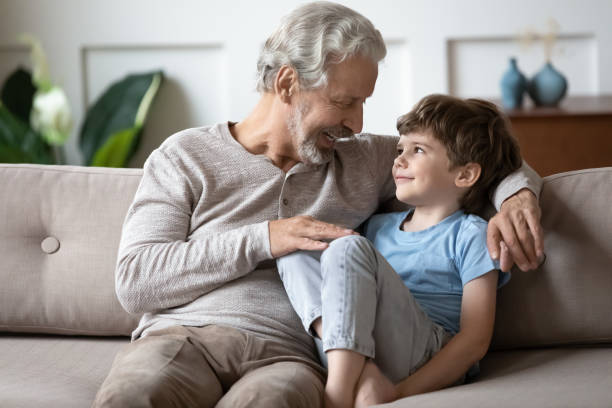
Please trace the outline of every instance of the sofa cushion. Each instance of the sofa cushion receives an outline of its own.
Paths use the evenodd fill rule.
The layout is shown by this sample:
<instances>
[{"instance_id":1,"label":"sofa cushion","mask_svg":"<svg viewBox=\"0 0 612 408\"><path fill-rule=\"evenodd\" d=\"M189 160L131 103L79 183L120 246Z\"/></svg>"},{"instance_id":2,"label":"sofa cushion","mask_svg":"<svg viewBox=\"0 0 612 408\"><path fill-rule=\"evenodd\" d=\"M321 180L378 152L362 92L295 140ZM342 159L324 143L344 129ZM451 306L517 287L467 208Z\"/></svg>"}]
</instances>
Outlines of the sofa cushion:
<instances>
[{"instance_id":1,"label":"sofa cushion","mask_svg":"<svg viewBox=\"0 0 612 408\"><path fill-rule=\"evenodd\" d=\"M546 177L540 198L545 239L546 262L537 270L525 273L515 269L510 283L502 288L499 295L493 345L496 349L530 346L595 343L612 343L612 320L610 316L612 302L612 167L574 171Z\"/></svg>"},{"instance_id":2,"label":"sofa cushion","mask_svg":"<svg viewBox=\"0 0 612 408\"><path fill-rule=\"evenodd\" d=\"M141 177L142 169L116 169L67 166L17 165L0 165L0 313L0 330L9 331L105 335L129 335L137 323L138 317L125 312L116 298L114 287L114 271L122 224Z\"/></svg>"},{"instance_id":3,"label":"sofa cushion","mask_svg":"<svg viewBox=\"0 0 612 408\"><path fill-rule=\"evenodd\" d=\"M610 407L612 399L612 348L607 347L599 348L567 348L494 352L489 353L481 363L481 374L475 382L435 392L418 395L387 404L377 405L382 408L405 408L416 407L423 408L454 407L487 408L491 407L518 408L530 407L547 408L569 407L596 408Z\"/></svg>"},{"instance_id":4,"label":"sofa cushion","mask_svg":"<svg viewBox=\"0 0 612 408\"><path fill-rule=\"evenodd\" d=\"M91 406L96 393L109 371L115 355L122 345L129 343L129 338L96 338L53 336L29 336L0 334L0 405L4 407L25 408L54 407L70 407L79 408Z\"/></svg>"}]
</instances>

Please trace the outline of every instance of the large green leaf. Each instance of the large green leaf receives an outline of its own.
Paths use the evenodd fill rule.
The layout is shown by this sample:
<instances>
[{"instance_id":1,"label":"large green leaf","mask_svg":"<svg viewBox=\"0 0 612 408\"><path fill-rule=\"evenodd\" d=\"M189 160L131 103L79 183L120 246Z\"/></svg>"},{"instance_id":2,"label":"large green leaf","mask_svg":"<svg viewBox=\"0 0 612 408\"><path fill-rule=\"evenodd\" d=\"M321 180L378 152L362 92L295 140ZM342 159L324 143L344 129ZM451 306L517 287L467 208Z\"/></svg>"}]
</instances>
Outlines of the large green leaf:
<instances>
[{"instance_id":1,"label":"large green leaf","mask_svg":"<svg viewBox=\"0 0 612 408\"><path fill-rule=\"evenodd\" d=\"M139 142L140 132L149 109L162 81L163 75L161 71L129 75L123 79L111 85L88 111L80 133L80 146L86 165L94 165L94 158L96 165L107 165L99 163L112 163L116 167L122 167L128 162ZM135 128L139 129L131 133L129 137L122 132ZM101 154L97 151L101 149L105 149ZM115 153L118 157L112 157Z\"/></svg>"},{"instance_id":2,"label":"large green leaf","mask_svg":"<svg viewBox=\"0 0 612 408\"><path fill-rule=\"evenodd\" d=\"M49 147L41 138L39 134L34 131L28 126L10 112L4 106L0 105L0 162L9 163L27 163L54 164L54 160Z\"/></svg>"},{"instance_id":3,"label":"large green leaf","mask_svg":"<svg viewBox=\"0 0 612 408\"><path fill-rule=\"evenodd\" d=\"M135 138L137 138L142 128L140 127L135 127L116 132L108 138L106 143L99 149L97 151L92 160L91 166L108 167L123 167L127 161L133 147Z\"/></svg>"},{"instance_id":4,"label":"large green leaf","mask_svg":"<svg viewBox=\"0 0 612 408\"><path fill-rule=\"evenodd\" d=\"M30 118L30 112L32 107L33 97L36 89L32 83L32 78L29 72L22 68L17 68L6 80L1 90L0 97L4 106L12 113L24 122L29 124Z\"/></svg>"},{"instance_id":5,"label":"large green leaf","mask_svg":"<svg viewBox=\"0 0 612 408\"><path fill-rule=\"evenodd\" d=\"M0 141L0 163L29 163L33 161L30 155L13 146L7 145Z\"/></svg>"}]
</instances>

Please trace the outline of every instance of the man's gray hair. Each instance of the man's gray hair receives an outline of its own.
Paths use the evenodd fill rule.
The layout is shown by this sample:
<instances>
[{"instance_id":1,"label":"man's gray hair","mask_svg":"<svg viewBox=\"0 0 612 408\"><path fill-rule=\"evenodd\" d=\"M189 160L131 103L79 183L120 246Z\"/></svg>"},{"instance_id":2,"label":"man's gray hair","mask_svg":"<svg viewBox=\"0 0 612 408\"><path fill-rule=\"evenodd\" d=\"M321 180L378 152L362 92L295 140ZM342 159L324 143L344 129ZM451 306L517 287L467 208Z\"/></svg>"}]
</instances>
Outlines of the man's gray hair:
<instances>
[{"instance_id":1,"label":"man's gray hair","mask_svg":"<svg viewBox=\"0 0 612 408\"><path fill-rule=\"evenodd\" d=\"M380 33L367 18L353 10L341 5L324 1L310 3L298 8L283 18L280 26L267 40L261 52L257 65L258 76L256 89L260 92L272 91L274 87L274 80L280 68L284 65L292 67L297 71L301 89L314 89L327 85L327 71L330 64L336 64L356 55L366 57L377 63L386 56L386 48Z\"/></svg>"}]
</instances>

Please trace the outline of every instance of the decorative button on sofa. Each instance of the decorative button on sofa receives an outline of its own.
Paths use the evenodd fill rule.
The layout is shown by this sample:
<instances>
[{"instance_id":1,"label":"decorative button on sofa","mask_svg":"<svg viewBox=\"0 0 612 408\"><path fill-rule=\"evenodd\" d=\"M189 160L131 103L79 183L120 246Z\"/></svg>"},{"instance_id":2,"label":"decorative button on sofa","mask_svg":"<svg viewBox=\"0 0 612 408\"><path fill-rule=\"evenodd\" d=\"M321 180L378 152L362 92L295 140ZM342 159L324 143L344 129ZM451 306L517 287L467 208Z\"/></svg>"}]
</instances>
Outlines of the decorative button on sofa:
<instances>
[{"instance_id":1,"label":"decorative button on sofa","mask_svg":"<svg viewBox=\"0 0 612 408\"><path fill-rule=\"evenodd\" d=\"M58 251L60 247L60 243L57 238L53 237L47 237L42 241L41 245L42 251L48 254L52 254Z\"/></svg>"}]
</instances>

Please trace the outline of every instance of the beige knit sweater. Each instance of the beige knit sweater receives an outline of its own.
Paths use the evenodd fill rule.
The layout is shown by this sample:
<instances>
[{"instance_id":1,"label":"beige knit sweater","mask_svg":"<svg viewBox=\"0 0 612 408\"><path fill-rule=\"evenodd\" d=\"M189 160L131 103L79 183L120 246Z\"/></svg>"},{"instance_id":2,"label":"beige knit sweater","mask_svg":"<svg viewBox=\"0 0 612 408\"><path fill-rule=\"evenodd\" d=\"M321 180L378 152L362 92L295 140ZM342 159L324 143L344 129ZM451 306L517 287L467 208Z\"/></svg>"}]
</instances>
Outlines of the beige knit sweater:
<instances>
[{"instance_id":1,"label":"beige knit sweater","mask_svg":"<svg viewBox=\"0 0 612 408\"><path fill-rule=\"evenodd\" d=\"M290 342L302 350L312 350L312 341L303 329L287 298L270 253L268 221L306 213L321 220L355 228L377 209L380 204L394 196L394 185L390 170L396 153L397 137L362 135L337 142L334 159L328 164L312 167L299 163L286 174L264 156L251 154L232 138L227 122L213 126L185 130L168 138L146 161L142 180L124 222L116 270L116 292L124 308L133 313L145 313L133 335L134 339L150 331L173 325L194 325L219 324L235 327L261 336ZM494 199L497 209L504 199L525 186L538 194L542 182L536 174L526 168L507 178L498 188Z\"/></svg>"}]
</instances>

